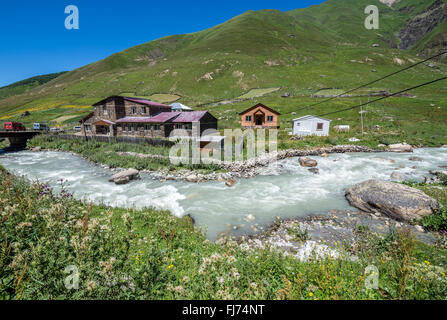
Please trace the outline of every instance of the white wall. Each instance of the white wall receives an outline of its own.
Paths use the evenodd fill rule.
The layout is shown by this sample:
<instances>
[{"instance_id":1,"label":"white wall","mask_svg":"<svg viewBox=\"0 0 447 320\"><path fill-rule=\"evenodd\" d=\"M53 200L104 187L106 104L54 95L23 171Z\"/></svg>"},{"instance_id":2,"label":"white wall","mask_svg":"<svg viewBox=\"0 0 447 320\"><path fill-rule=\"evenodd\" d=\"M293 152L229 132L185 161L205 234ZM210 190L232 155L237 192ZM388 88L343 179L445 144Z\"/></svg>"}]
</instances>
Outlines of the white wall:
<instances>
[{"instance_id":1,"label":"white wall","mask_svg":"<svg viewBox=\"0 0 447 320\"><path fill-rule=\"evenodd\" d=\"M306 136L310 135L323 136L328 136L329 134L330 125L330 121L324 120L317 118L307 118L309 119L301 120L294 120L293 123L293 134L295 135ZM323 123L323 130L317 130L317 124L319 123ZM300 122L300 126L296 125Z\"/></svg>"}]
</instances>

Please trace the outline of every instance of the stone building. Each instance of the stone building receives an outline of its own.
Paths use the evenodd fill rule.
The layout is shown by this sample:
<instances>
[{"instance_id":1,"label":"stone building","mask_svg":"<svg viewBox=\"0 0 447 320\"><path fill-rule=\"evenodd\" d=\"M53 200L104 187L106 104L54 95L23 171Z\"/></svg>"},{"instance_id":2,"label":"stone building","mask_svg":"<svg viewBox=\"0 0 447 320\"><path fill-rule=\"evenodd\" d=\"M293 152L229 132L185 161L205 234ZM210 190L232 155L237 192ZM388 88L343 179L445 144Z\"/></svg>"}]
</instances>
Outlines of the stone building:
<instances>
[{"instance_id":1,"label":"stone building","mask_svg":"<svg viewBox=\"0 0 447 320\"><path fill-rule=\"evenodd\" d=\"M145 99L120 96L111 96L94 104L94 111L83 119L81 121L81 128L82 134L91 135L124 136L155 137L168 137L173 129L184 129L192 134L193 123L200 124L200 133L207 129L217 129L217 119L206 111L180 112L172 112L171 107Z\"/></svg>"}]
</instances>

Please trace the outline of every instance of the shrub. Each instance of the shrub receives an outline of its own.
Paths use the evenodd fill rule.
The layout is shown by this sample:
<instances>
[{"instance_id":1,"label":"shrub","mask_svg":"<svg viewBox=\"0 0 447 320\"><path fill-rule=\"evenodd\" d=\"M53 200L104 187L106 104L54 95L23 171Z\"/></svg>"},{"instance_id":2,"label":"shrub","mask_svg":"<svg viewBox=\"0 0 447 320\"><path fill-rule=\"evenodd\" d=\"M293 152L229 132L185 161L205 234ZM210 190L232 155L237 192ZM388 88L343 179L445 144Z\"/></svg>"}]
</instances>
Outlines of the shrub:
<instances>
[{"instance_id":1,"label":"shrub","mask_svg":"<svg viewBox=\"0 0 447 320\"><path fill-rule=\"evenodd\" d=\"M428 216L425 216L422 221L423 226L429 229L429 230L440 231L447 231L447 202L443 207L433 214Z\"/></svg>"}]
</instances>

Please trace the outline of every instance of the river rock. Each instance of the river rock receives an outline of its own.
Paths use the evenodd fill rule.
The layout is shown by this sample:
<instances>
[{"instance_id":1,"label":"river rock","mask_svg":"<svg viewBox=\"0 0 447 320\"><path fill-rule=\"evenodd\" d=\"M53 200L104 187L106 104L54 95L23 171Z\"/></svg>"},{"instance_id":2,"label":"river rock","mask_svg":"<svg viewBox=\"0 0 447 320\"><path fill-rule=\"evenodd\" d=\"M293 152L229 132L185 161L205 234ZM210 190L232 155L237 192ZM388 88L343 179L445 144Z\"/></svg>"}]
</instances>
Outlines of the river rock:
<instances>
[{"instance_id":1,"label":"river rock","mask_svg":"<svg viewBox=\"0 0 447 320\"><path fill-rule=\"evenodd\" d=\"M413 149L411 145L405 144L392 144L388 146L388 151L393 152L413 152Z\"/></svg>"},{"instance_id":2,"label":"river rock","mask_svg":"<svg viewBox=\"0 0 447 320\"><path fill-rule=\"evenodd\" d=\"M193 174L189 175L186 178L187 181L190 182L198 182L199 178L198 179L197 175Z\"/></svg>"},{"instance_id":3,"label":"river rock","mask_svg":"<svg viewBox=\"0 0 447 320\"><path fill-rule=\"evenodd\" d=\"M233 179L228 179L225 183L227 187L231 187L237 182Z\"/></svg>"},{"instance_id":4,"label":"river rock","mask_svg":"<svg viewBox=\"0 0 447 320\"><path fill-rule=\"evenodd\" d=\"M412 161L420 161L418 162L423 161L422 158L418 157L417 157L410 157L409 160Z\"/></svg>"},{"instance_id":5,"label":"river rock","mask_svg":"<svg viewBox=\"0 0 447 320\"><path fill-rule=\"evenodd\" d=\"M250 214L246 216L245 220L249 222L252 221L256 220L255 219L255 216L252 214Z\"/></svg>"},{"instance_id":6,"label":"river rock","mask_svg":"<svg viewBox=\"0 0 447 320\"><path fill-rule=\"evenodd\" d=\"M315 174L319 174L319 169L317 168L310 168L307 170Z\"/></svg>"},{"instance_id":7,"label":"river rock","mask_svg":"<svg viewBox=\"0 0 447 320\"><path fill-rule=\"evenodd\" d=\"M34 152L40 152L42 148L39 146L31 148L31 151Z\"/></svg>"},{"instance_id":8,"label":"river rock","mask_svg":"<svg viewBox=\"0 0 447 320\"><path fill-rule=\"evenodd\" d=\"M326 158L330 156L326 153L322 153L320 156Z\"/></svg>"},{"instance_id":9,"label":"river rock","mask_svg":"<svg viewBox=\"0 0 447 320\"><path fill-rule=\"evenodd\" d=\"M393 219L403 221L419 220L424 216L432 214L438 207L437 201L419 190L403 185L391 182L379 180L368 180L346 190L345 196L351 205L363 211L371 213L379 211Z\"/></svg>"},{"instance_id":10,"label":"river rock","mask_svg":"<svg viewBox=\"0 0 447 320\"><path fill-rule=\"evenodd\" d=\"M317 162L317 161L307 157L300 157L298 160L301 166L306 167L316 167L318 163Z\"/></svg>"},{"instance_id":11,"label":"river rock","mask_svg":"<svg viewBox=\"0 0 447 320\"><path fill-rule=\"evenodd\" d=\"M109 180L109 182L114 182L114 183L119 185L121 184L125 184L133 180L139 179L139 171L135 169L128 169L123 171L112 176Z\"/></svg>"}]
</instances>

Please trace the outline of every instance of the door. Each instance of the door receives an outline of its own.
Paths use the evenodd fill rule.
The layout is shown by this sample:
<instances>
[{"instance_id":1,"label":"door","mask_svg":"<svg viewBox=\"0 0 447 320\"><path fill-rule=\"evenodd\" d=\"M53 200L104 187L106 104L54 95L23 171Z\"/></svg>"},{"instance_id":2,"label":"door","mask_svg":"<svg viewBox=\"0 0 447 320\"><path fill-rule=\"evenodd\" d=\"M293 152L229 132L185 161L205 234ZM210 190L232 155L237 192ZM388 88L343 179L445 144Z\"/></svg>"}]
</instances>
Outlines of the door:
<instances>
[{"instance_id":1,"label":"door","mask_svg":"<svg viewBox=\"0 0 447 320\"><path fill-rule=\"evenodd\" d=\"M262 126L264 122L264 116L262 115L255 115L255 125L258 126Z\"/></svg>"}]
</instances>

